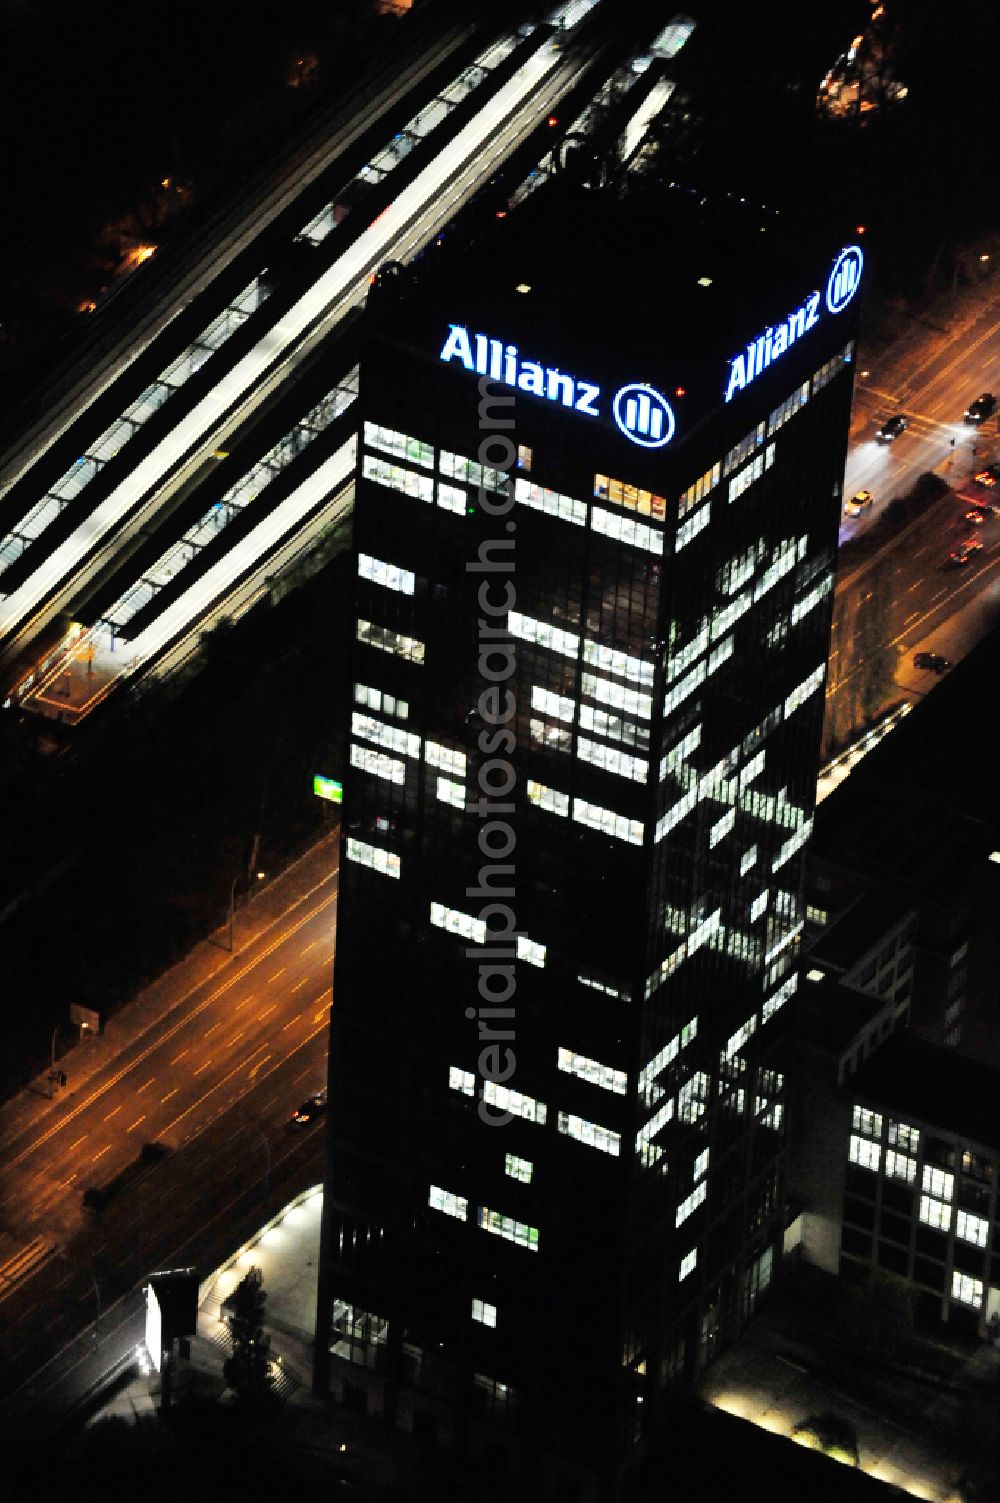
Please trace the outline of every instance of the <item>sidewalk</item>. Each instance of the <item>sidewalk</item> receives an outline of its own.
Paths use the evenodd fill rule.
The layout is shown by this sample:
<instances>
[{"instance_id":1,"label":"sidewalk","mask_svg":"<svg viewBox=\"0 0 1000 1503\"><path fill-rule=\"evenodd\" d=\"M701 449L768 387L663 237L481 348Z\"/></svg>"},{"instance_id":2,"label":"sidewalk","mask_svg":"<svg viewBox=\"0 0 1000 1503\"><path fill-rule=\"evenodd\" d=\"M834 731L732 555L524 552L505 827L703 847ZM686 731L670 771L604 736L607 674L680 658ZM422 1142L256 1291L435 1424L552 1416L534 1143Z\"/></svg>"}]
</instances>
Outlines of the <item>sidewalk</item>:
<instances>
[{"instance_id":1,"label":"sidewalk","mask_svg":"<svg viewBox=\"0 0 1000 1503\"><path fill-rule=\"evenodd\" d=\"M107 1023L101 1036L76 1045L57 1061L69 1077L68 1089L56 1091L58 1099L70 1099L84 1091L104 1069L168 1016L182 1017L184 1008L196 1005L200 989L219 977L285 918L297 904L319 903L335 891L338 831L332 830L298 858L234 916L234 954L227 952L228 926L224 925L128 1002ZM48 1123L52 1110L46 1072L0 1106L0 1154L37 1124Z\"/></svg>"}]
</instances>

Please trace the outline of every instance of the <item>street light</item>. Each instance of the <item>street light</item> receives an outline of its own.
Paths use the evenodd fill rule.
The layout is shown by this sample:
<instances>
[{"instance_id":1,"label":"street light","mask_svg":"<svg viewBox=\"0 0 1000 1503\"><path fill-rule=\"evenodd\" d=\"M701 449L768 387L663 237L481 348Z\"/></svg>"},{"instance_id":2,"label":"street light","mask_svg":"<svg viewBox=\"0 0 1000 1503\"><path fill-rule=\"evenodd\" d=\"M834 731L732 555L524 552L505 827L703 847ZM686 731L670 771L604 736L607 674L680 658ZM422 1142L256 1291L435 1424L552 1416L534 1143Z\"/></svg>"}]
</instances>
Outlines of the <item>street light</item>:
<instances>
[{"instance_id":1,"label":"street light","mask_svg":"<svg viewBox=\"0 0 1000 1503\"><path fill-rule=\"evenodd\" d=\"M60 1084L65 1085L67 1077L64 1071L57 1072L55 1051L58 1032L63 1026L67 1026L64 1021L59 1021L53 1030L51 1042L49 1079L49 1100L54 1099L56 1078L59 1079Z\"/></svg>"}]
</instances>

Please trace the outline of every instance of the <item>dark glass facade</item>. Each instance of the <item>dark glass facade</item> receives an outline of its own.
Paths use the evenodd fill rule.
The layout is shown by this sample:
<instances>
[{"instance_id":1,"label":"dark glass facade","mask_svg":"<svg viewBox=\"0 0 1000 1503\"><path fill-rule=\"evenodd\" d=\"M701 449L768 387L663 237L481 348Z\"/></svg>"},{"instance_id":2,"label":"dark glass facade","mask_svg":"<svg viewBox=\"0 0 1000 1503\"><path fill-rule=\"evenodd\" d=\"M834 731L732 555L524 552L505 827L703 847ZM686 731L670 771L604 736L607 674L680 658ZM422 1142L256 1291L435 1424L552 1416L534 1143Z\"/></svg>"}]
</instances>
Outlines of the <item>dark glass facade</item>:
<instances>
[{"instance_id":1,"label":"dark glass facade","mask_svg":"<svg viewBox=\"0 0 1000 1503\"><path fill-rule=\"evenodd\" d=\"M802 863L813 807L852 374L854 308L828 315L727 402L728 358L831 268L830 254L765 283L738 320L739 278L704 326L689 311L696 289L661 295L646 327L618 325L613 356L598 303L617 283L598 258L559 282L540 316L531 307L544 261L536 222L454 283L441 278L371 311L373 328L362 363L356 520L357 614L331 1045L330 1150L318 1339L320 1383L396 1424L532 1476L537 1496L609 1496L669 1408L670 1394L739 1329L779 1267L784 1221L784 1098L802 906ZM678 427L669 444L644 448L613 421L609 396L638 370L671 397ZM548 365L538 379L491 351L495 330ZM585 371L596 395L580 409L581 379L541 397L531 388L568 369ZM670 360L656 360L649 327L685 332ZM519 387L480 381L477 351ZM691 407L673 395L678 380L690 381Z\"/></svg>"}]
</instances>

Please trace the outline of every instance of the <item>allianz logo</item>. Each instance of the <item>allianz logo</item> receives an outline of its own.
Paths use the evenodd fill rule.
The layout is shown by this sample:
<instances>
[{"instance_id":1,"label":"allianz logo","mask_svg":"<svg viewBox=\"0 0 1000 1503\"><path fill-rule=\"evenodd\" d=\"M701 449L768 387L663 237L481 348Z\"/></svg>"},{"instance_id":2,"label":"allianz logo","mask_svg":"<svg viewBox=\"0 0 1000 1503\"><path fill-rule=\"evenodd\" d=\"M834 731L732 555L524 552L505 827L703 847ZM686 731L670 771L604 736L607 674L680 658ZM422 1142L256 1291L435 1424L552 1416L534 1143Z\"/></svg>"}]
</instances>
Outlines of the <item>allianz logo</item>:
<instances>
[{"instance_id":1,"label":"allianz logo","mask_svg":"<svg viewBox=\"0 0 1000 1503\"><path fill-rule=\"evenodd\" d=\"M515 345L481 333L471 333L466 326L452 323L439 357L445 363L457 361L467 370L592 417L601 418L599 384L585 381L569 373L523 357ZM674 415L664 396L655 388L644 383L629 383L616 393L611 406L611 414L620 431L631 441L647 448L659 448L669 442L675 430Z\"/></svg>"},{"instance_id":2,"label":"allianz logo","mask_svg":"<svg viewBox=\"0 0 1000 1503\"><path fill-rule=\"evenodd\" d=\"M822 313L820 291L814 291L780 323L769 327L731 360L725 399L727 403L802 337L819 323ZM843 248L836 258L828 278L825 299L825 310L834 315L843 311L853 298L860 285L863 266L863 253L856 244Z\"/></svg>"}]
</instances>

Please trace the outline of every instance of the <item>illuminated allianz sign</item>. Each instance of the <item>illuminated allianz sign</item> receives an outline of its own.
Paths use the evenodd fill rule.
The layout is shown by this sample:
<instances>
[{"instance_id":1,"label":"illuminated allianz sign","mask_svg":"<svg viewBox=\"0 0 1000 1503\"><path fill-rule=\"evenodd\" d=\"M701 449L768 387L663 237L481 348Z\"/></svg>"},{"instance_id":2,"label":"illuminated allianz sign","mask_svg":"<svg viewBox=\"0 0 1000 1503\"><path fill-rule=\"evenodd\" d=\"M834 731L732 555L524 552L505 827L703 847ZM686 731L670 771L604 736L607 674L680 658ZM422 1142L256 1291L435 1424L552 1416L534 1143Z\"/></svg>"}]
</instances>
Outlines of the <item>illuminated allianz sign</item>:
<instances>
[{"instance_id":1,"label":"illuminated allianz sign","mask_svg":"<svg viewBox=\"0 0 1000 1503\"><path fill-rule=\"evenodd\" d=\"M843 248L835 260L828 278L824 301L822 292L814 291L780 323L770 326L731 361L725 399L727 403L809 331L816 327L824 313L839 314L847 307L860 286L863 264L863 253L856 244Z\"/></svg>"},{"instance_id":2,"label":"illuminated allianz sign","mask_svg":"<svg viewBox=\"0 0 1000 1503\"><path fill-rule=\"evenodd\" d=\"M591 417L601 418L601 389L598 384L581 380L571 374L523 357L516 346L480 333L471 334L464 325L452 324L439 357L445 364L457 360L465 369ZM632 442L647 448L660 448L669 442L675 430L674 415L665 397L655 388L644 383L631 383L619 389L612 401L611 414L621 433Z\"/></svg>"}]
</instances>

